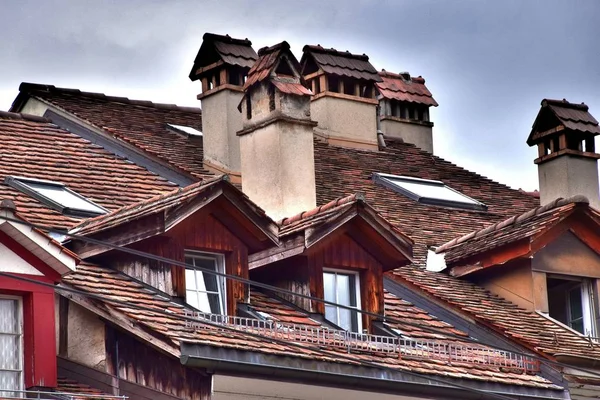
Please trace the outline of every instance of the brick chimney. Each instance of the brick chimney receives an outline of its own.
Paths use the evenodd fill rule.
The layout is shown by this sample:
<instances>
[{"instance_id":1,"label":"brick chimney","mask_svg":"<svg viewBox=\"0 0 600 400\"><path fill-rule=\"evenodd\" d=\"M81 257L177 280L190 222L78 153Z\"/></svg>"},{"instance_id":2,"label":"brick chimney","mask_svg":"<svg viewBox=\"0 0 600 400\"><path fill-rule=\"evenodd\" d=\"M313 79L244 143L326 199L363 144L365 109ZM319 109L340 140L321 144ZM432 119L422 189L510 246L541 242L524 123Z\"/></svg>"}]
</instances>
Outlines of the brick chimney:
<instances>
[{"instance_id":1,"label":"brick chimney","mask_svg":"<svg viewBox=\"0 0 600 400\"><path fill-rule=\"evenodd\" d=\"M368 56L352 54L348 52L341 52L334 49L325 49L319 45L315 46L308 45L303 48L303 55L301 60L302 74L314 94L311 104L311 111L313 118L319 123L314 132L332 144L358 148L378 149L377 130L377 104L375 83L382 81L374 67L370 64Z\"/></svg>"},{"instance_id":2,"label":"brick chimney","mask_svg":"<svg viewBox=\"0 0 600 400\"><path fill-rule=\"evenodd\" d=\"M430 120L429 107L438 105L425 85L425 80L421 77L411 77L407 71L397 74L383 70L378 74L383 78L381 82L376 83L380 108L379 114L381 129L385 137L402 139L404 142L413 144L426 151L433 154L433 124Z\"/></svg>"},{"instance_id":3,"label":"brick chimney","mask_svg":"<svg viewBox=\"0 0 600 400\"><path fill-rule=\"evenodd\" d=\"M239 179L241 168L240 159L239 140L235 133L242 128L242 117L236 108L243 95L243 86L249 70L257 59L257 54L253 49L249 40L236 39L226 36L207 33L203 36L203 41L189 76L192 81L200 80L202 84L202 93L196 97L201 100L204 161L204 167L217 173L226 173L231 175L234 182Z\"/></svg>"},{"instance_id":4,"label":"brick chimney","mask_svg":"<svg viewBox=\"0 0 600 400\"><path fill-rule=\"evenodd\" d=\"M240 140L242 183L243 190L249 197L266 211L269 216L276 220L316 207L315 167L314 162L313 128L317 125L311 118L310 100L312 93L304 86L305 82L300 73L300 67L287 42L283 42L277 45L259 50L259 57L250 71L244 87L244 96L239 107L244 120L243 129L237 133Z\"/></svg>"},{"instance_id":5,"label":"brick chimney","mask_svg":"<svg viewBox=\"0 0 600 400\"><path fill-rule=\"evenodd\" d=\"M554 100L544 99L527 141L528 146L538 145L538 158L534 161L538 166L541 205L546 204L558 198L567 198L577 195L582 195L588 198L591 206L600 209L599 179L597 161L600 156L595 150L595 136L600 134L600 128L597 121L588 111L588 106L583 103L579 104L571 103L565 100Z\"/></svg>"}]
</instances>

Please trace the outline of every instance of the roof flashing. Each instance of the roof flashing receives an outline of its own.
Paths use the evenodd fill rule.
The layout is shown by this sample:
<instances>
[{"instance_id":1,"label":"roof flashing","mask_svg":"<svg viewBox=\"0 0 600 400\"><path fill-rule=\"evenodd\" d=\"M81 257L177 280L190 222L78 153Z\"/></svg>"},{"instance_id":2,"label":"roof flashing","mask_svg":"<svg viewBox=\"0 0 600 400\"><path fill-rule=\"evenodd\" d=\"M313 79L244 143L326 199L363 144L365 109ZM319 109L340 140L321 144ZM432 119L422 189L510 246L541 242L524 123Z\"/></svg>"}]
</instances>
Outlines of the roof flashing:
<instances>
[{"instance_id":1,"label":"roof flashing","mask_svg":"<svg viewBox=\"0 0 600 400\"><path fill-rule=\"evenodd\" d=\"M478 211L487 211L487 206L480 202L446 185L441 181L432 180L381 173L373 173L372 178L375 182L391 189L422 204Z\"/></svg>"},{"instance_id":2,"label":"roof flashing","mask_svg":"<svg viewBox=\"0 0 600 400\"><path fill-rule=\"evenodd\" d=\"M107 210L91 201L80 194L70 189L65 185L59 182L27 177L6 176L4 183L32 197L63 214L69 216L81 218L93 217L107 213Z\"/></svg>"}]
</instances>

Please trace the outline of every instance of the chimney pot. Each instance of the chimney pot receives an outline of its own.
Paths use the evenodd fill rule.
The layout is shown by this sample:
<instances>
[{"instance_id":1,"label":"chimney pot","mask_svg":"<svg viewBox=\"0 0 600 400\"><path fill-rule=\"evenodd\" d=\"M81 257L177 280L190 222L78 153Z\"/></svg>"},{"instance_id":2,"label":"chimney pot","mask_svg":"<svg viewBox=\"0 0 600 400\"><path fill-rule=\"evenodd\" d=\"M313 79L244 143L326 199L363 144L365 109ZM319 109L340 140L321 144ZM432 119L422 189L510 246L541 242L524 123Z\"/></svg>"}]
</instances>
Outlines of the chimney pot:
<instances>
[{"instance_id":1,"label":"chimney pot","mask_svg":"<svg viewBox=\"0 0 600 400\"><path fill-rule=\"evenodd\" d=\"M3 199L0 203L0 209L6 209L14 212L15 210L16 212L16 206L14 202L10 199Z\"/></svg>"}]
</instances>

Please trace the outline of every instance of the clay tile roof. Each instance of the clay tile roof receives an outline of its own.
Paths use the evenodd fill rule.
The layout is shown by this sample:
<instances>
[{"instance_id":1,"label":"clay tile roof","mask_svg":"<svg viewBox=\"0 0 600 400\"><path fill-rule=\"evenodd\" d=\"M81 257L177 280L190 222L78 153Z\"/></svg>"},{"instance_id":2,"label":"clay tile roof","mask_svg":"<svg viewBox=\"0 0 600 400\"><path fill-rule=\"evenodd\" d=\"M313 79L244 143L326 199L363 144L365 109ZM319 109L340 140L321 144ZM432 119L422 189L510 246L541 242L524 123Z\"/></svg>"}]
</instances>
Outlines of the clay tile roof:
<instances>
[{"instance_id":1,"label":"clay tile roof","mask_svg":"<svg viewBox=\"0 0 600 400\"><path fill-rule=\"evenodd\" d=\"M182 342L211 346L224 349L261 353L275 356L316 361L326 363L354 363L346 359L335 359L335 353L348 357L348 349L324 345L319 348L333 353L333 355L325 355L309 348L315 345L297 342L303 348L274 342L267 337L258 338L247 335L244 331L228 331L209 326L198 320L195 326L180 318L191 314L193 310L171 301L157 290L133 280L121 272L91 264L83 263L77 271L63 278L65 284L93 294L101 295L104 300L94 300L103 306L95 311L102 314L110 320L116 318L152 331L157 340L163 341L161 347L168 350L173 357L181 357L180 346ZM562 389L541 376L523 372L522 370L503 369L496 366L474 363L452 362L430 358L391 355L374 351L368 352L352 350L352 355L357 362L364 361L375 363L402 371L410 371L438 377L465 379L469 380L544 389L560 390ZM285 323L308 323L306 314L289 313L288 307L277 300L263 295L259 292L252 292L254 298L250 304L258 310L268 309L278 318L284 318L278 311L285 311L285 315L294 320ZM111 300L122 300L134 306L144 306L147 310L116 304ZM310 328L315 321L310 320ZM167 315L158 312L167 312Z\"/></svg>"},{"instance_id":2,"label":"clay tile roof","mask_svg":"<svg viewBox=\"0 0 600 400\"><path fill-rule=\"evenodd\" d=\"M303 49L303 56L301 61L301 65L305 65L305 61L308 56L312 57L319 68L328 74L378 82L382 80L377 71L371 64L367 55L359 55L348 52L343 52L332 49L326 49L319 45L306 45Z\"/></svg>"},{"instance_id":3,"label":"clay tile roof","mask_svg":"<svg viewBox=\"0 0 600 400\"><path fill-rule=\"evenodd\" d=\"M453 263L495 248L523 239L537 236L546 231L571 214L578 204L588 205L588 199L583 196L579 195L566 199L559 199L521 214L489 226L481 230L475 231L446 243L436 249L436 253L444 253L446 262Z\"/></svg>"},{"instance_id":4,"label":"clay tile roof","mask_svg":"<svg viewBox=\"0 0 600 400\"><path fill-rule=\"evenodd\" d=\"M93 127L104 130L107 134L132 145L146 153L152 158L169 165L175 169L196 178L202 178L212 175L203 168L203 144L202 137L192 137L168 128L168 124L184 125L202 131L201 109L197 108L179 106L105 95L101 93L84 92L76 89L60 88L50 85L22 83L19 88L20 92L11 107L11 111L19 111L31 96L77 117Z\"/></svg>"},{"instance_id":5,"label":"clay tile roof","mask_svg":"<svg viewBox=\"0 0 600 400\"><path fill-rule=\"evenodd\" d=\"M60 393L68 393L73 395L68 398L74 400L84 400L92 398L95 400L101 400L104 398L101 396L110 396L105 399L115 397L100 390L74 380L62 377L57 377L57 387L53 390Z\"/></svg>"},{"instance_id":6,"label":"clay tile roof","mask_svg":"<svg viewBox=\"0 0 600 400\"><path fill-rule=\"evenodd\" d=\"M8 176L18 176L49 180L59 182L93 202L109 210L114 210L158 194L173 190L176 186L145 169L112 154L82 138L56 126L44 119L21 114L1 113L0 118L0 183ZM50 225L57 227L68 227L79 223L79 219L63 215L35 199L5 184L0 184L0 199L9 199L14 202L20 216L33 223Z\"/></svg>"},{"instance_id":7,"label":"clay tile roof","mask_svg":"<svg viewBox=\"0 0 600 400\"><path fill-rule=\"evenodd\" d=\"M378 74L383 78L381 82L376 83L377 88L382 96L387 99L416 103L431 106L438 106L432 95L425 85L425 80L421 77L408 77L408 79L401 74L397 74L389 72L383 71Z\"/></svg>"},{"instance_id":8,"label":"clay tile roof","mask_svg":"<svg viewBox=\"0 0 600 400\"><path fill-rule=\"evenodd\" d=\"M193 80L197 79L196 71L201 67L205 67L220 60L226 64L240 67L251 68L257 58L257 54L252 47L251 41L247 39L239 39L233 38L228 35L220 35L206 32L203 36L203 42L194 61L194 64L189 76Z\"/></svg>"},{"instance_id":9,"label":"clay tile roof","mask_svg":"<svg viewBox=\"0 0 600 400\"><path fill-rule=\"evenodd\" d=\"M252 66L248 74L248 76L243 88L246 90L253 85L269 78L280 56L284 52L289 52L290 48L289 44L285 41L270 47L264 47L259 49L257 61Z\"/></svg>"},{"instance_id":10,"label":"clay tile roof","mask_svg":"<svg viewBox=\"0 0 600 400\"><path fill-rule=\"evenodd\" d=\"M183 188L179 188L121 208L107 214L88 219L73 228L71 232L80 235L87 235L97 233L104 230L112 228L127 222L164 211L183 204L190 199L194 198L215 185L225 180L226 176L221 176L205 181L198 182Z\"/></svg>"}]
</instances>

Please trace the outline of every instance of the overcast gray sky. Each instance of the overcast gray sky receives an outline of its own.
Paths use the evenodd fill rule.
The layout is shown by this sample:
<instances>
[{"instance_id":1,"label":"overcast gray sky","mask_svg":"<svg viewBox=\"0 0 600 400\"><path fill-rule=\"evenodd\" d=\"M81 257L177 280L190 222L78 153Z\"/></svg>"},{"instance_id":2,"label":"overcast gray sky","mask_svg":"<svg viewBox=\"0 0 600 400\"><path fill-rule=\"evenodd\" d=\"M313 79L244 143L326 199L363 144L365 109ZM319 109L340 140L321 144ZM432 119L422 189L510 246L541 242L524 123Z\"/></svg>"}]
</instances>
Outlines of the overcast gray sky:
<instances>
[{"instance_id":1,"label":"overcast gray sky","mask_svg":"<svg viewBox=\"0 0 600 400\"><path fill-rule=\"evenodd\" d=\"M371 1L367 0L305 1L184 1L118 0L112 1L62 0L0 0L0 109L8 110L22 80L147 100L197 106L198 82L192 83L187 77L204 32L214 32L252 40L255 49L287 39L299 59L303 44L316 44L368 55L377 69L422 75L440 106L433 111L435 152L448 160L514 187L537 188L537 171L533 161L537 152L524 144L543 97L588 103L591 112L600 119L600 0L502 0L427 1L423 0Z\"/></svg>"}]
</instances>

